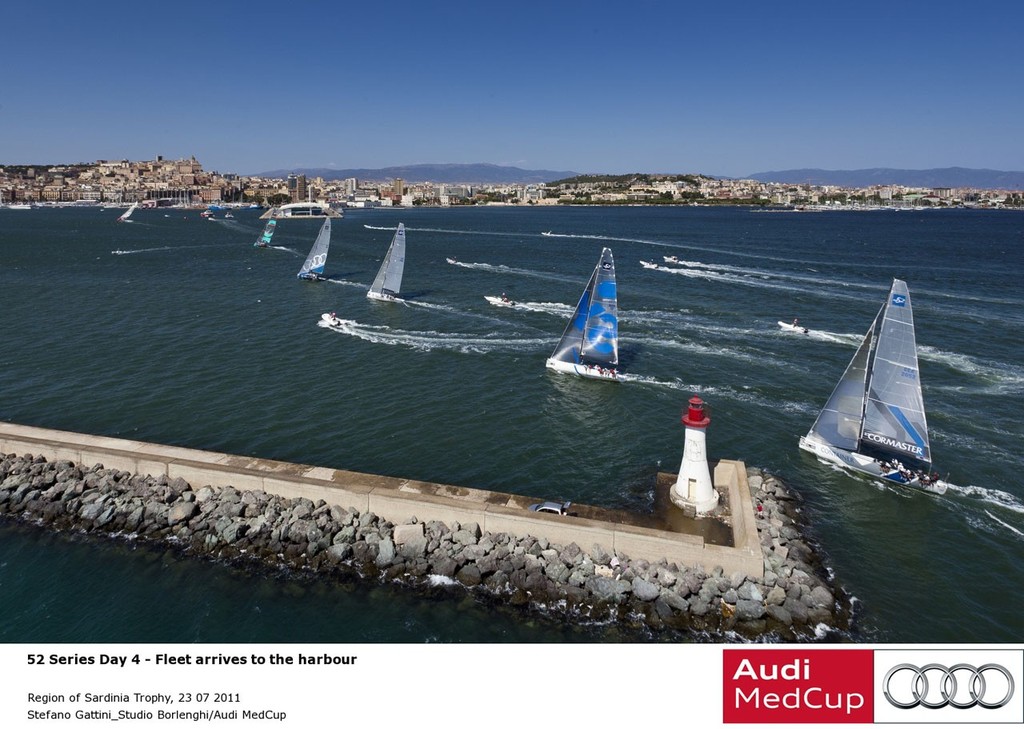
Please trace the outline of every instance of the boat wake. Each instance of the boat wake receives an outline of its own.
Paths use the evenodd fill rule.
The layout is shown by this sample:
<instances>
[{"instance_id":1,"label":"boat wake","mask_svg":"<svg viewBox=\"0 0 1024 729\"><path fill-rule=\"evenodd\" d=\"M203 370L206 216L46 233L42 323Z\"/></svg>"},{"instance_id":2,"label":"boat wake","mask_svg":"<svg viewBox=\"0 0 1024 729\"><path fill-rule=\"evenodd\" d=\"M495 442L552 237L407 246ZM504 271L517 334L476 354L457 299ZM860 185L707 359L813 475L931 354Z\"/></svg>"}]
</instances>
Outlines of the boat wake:
<instances>
[{"instance_id":1,"label":"boat wake","mask_svg":"<svg viewBox=\"0 0 1024 729\"><path fill-rule=\"evenodd\" d=\"M366 285L365 282L359 282L351 281L343 279L337 279L329 278L325 280L330 283L352 287L361 288L365 289Z\"/></svg>"},{"instance_id":2,"label":"boat wake","mask_svg":"<svg viewBox=\"0 0 1024 729\"><path fill-rule=\"evenodd\" d=\"M858 347L864 335L852 333L837 333L811 329L807 335L809 339L835 343L854 347Z\"/></svg>"},{"instance_id":3,"label":"boat wake","mask_svg":"<svg viewBox=\"0 0 1024 729\"><path fill-rule=\"evenodd\" d=\"M284 246L272 245L265 248L269 249L276 250L290 253L301 258L304 254L296 249Z\"/></svg>"},{"instance_id":4,"label":"boat wake","mask_svg":"<svg viewBox=\"0 0 1024 729\"><path fill-rule=\"evenodd\" d=\"M548 231L541 233L542 236L552 238L595 240L617 242L649 244L659 244L656 242L642 239L608 236L592 234L576 234L556 233Z\"/></svg>"},{"instance_id":5,"label":"boat wake","mask_svg":"<svg viewBox=\"0 0 1024 729\"><path fill-rule=\"evenodd\" d=\"M803 334L780 328L776 332L777 336L802 338L806 339L839 344L856 348L861 342L863 338L863 334L849 333L840 333L821 330L810 329Z\"/></svg>"},{"instance_id":6,"label":"boat wake","mask_svg":"<svg viewBox=\"0 0 1024 729\"><path fill-rule=\"evenodd\" d=\"M972 435L958 431L948 432L942 428L931 427L935 442L942 442L948 448L969 450L977 455L994 462L1004 463L1014 470L1024 467L1024 457L1017 451L1000 445L1000 441L1004 438L1014 439L1019 437L1018 433L1008 433L1002 428L988 428L987 431L996 435L996 439L989 439L983 434Z\"/></svg>"},{"instance_id":7,"label":"boat wake","mask_svg":"<svg viewBox=\"0 0 1024 729\"><path fill-rule=\"evenodd\" d=\"M493 352L519 352L533 348L540 350L551 345L551 340L547 338L535 339L514 339L457 334L432 331L404 331L381 325L366 325L352 320L338 319L332 324L322 319L316 323L322 328L377 344L407 347L419 351L451 351L478 354Z\"/></svg>"},{"instance_id":8,"label":"boat wake","mask_svg":"<svg viewBox=\"0 0 1024 729\"><path fill-rule=\"evenodd\" d=\"M505 231L488 231L435 228L414 228L406 226L406 231L443 233L459 235L474 235L493 236L516 237L522 237L522 234ZM364 224L364 228L372 230L380 230L393 231L397 230L397 226L373 226L368 224Z\"/></svg>"},{"instance_id":9,"label":"boat wake","mask_svg":"<svg viewBox=\"0 0 1024 729\"><path fill-rule=\"evenodd\" d=\"M768 397L752 391L734 388L700 385L684 382L679 379L667 380L641 374L626 372L620 372L617 379L621 382L628 382L667 388L686 393L697 394L703 397L723 398L753 404L768 409L772 409L801 414L812 414L816 412L816 408L806 403L791 401L781 401L772 397Z\"/></svg>"},{"instance_id":10,"label":"boat wake","mask_svg":"<svg viewBox=\"0 0 1024 729\"><path fill-rule=\"evenodd\" d=\"M514 275L566 282L577 282L574 278L533 270L510 267L503 264L492 264L476 262L467 263L467 262L456 261L450 265L471 269L507 275Z\"/></svg>"},{"instance_id":11,"label":"boat wake","mask_svg":"<svg viewBox=\"0 0 1024 729\"><path fill-rule=\"evenodd\" d=\"M167 245L163 247L146 249L114 250L110 251L112 255L131 255L141 253L172 250L175 248Z\"/></svg>"},{"instance_id":12,"label":"boat wake","mask_svg":"<svg viewBox=\"0 0 1024 729\"><path fill-rule=\"evenodd\" d=\"M843 298L859 302L863 298L855 293L843 293L833 289L822 288L823 280L809 277L786 275L755 269L744 269L731 266L706 264L689 261L680 261L678 266L657 266L653 269L648 269L691 278L723 283L827 297L828 299Z\"/></svg>"},{"instance_id":13,"label":"boat wake","mask_svg":"<svg viewBox=\"0 0 1024 729\"><path fill-rule=\"evenodd\" d=\"M574 310L573 306L565 304L552 302L517 302L515 308L521 310L552 315L560 318L564 318L572 314Z\"/></svg>"},{"instance_id":14,"label":"boat wake","mask_svg":"<svg viewBox=\"0 0 1024 729\"><path fill-rule=\"evenodd\" d=\"M706 345L690 340L667 339L662 336L656 337L634 336L630 338L631 343L641 344L651 349L666 348L685 352L701 356L714 356L760 364L770 364L777 367L785 368L794 366L789 362L772 358L762 351L748 352L726 347L719 343L712 346Z\"/></svg>"},{"instance_id":15,"label":"boat wake","mask_svg":"<svg viewBox=\"0 0 1024 729\"><path fill-rule=\"evenodd\" d=\"M760 325L755 326L741 327L704 323L694 317L689 309L671 310L646 310L638 309L620 313L620 319L627 322L632 326L642 327L654 323L668 326L675 330L684 330L708 335L718 339L729 337L740 339L764 337L768 332ZM658 336L662 336L662 332L657 332ZM775 331L767 330L774 335Z\"/></svg>"},{"instance_id":16,"label":"boat wake","mask_svg":"<svg viewBox=\"0 0 1024 729\"><path fill-rule=\"evenodd\" d=\"M476 268L486 264L469 264L452 259L449 259L448 262L451 265L457 266L465 268Z\"/></svg>"},{"instance_id":17,"label":"boat wake","mask_svg":"<svg viewBox=\"0 0 1024 729\"><path fill-rule=\"evenodd\" d=\"M1014 533L1023 538L1024 538L1024 532L1016 528L1004 521L1000 519L985 509L985 513L993 520L1008 530Z\"/></svg>"},{"instance_id":18,"label":"boat wake","mask_svg":"<svg viewBox=\"0 0 1024 729\"><path fill-rule=\"evenodd\" d=\"M411 306L437 311L441 311L449 313L460 314L464 312L450 305L435 303L410 299L406 299L405 303Z\"/></svg>"},{"instance_id":19,"label":"boat wake","mask_svg":"<svg viewBox=\"0 0 1024 729\"><path fill-rule=\"evenodd\" d=\"M967 486L963 487L950 484L946 494L955 494L970 501L998 507L1011 511L1017 514L1024 515L1024 502L1014 495L1004 491L977 486Z\"/></svg>"},{"instance_id":20,"label":"boat wake","mask_svg":"<svg viewBox=\"0 0 1024 729\"><path fill-rule=\"evenodd\" d=\"M1024 393L1024 368L1002 363L996 364L982 361L966 354L947 352L928 346L918 346L919 358L940 363L954 370L976 377L984 382L979 392L1003 395ZM966 389L962 386L947 388L961 393Z\"/></svg>"},{"instance_id":21,"label":"boat wake","mask_svg":"<svg viewBox=\"0 0 1024 729\"><path fill-rule=\"evenodd\" d=\"M212 218L210 219L220 224L223 226L228 227L246 229L248 230L248 226L246 224L242 223L236 219Z\"/></svg>"},{"instance_id":22,"label":"boat wake","mask_svg":"<svg viewBox=\"0 0 1024 729\"><path fill-rule=\"evenodd\" d=\"M197 245L195 246L164 246L140 249L129 249L125 250L117 249L111 251L111 255L130 255L144 253L167 251L200 248L218 247L213 245Z\"/></svg>"}]
</instances>

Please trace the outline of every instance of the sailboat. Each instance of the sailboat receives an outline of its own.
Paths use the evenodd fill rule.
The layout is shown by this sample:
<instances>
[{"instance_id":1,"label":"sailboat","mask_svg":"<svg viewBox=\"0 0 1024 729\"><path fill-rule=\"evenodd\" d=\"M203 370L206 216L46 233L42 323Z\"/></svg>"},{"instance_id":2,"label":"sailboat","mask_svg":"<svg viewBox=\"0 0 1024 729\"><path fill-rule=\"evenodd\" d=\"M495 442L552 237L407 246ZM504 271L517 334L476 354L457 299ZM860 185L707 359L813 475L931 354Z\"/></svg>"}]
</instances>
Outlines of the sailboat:
<instances>
[{"instance_id":1,"label":"sailboat","mask_svg":"<svg viewBox=\"0 0 1024 729\"><path fill-rule=\"evenodd\" d=\"M548 369L595 379L616 380L618 376L618 339L616 282L613 256L610 248L604 248L592 275L561 338L552 355L545 363Z\"/></svg>"},{"instance_id":2,"label":"sailboat","mask_svg":"<svg viewBox=\"0 0 1024 729\"><path fill-rule=\"evenodd\" d=\"M904 280L894 279L888 296L841 379L807 435L800 438L799 446L826 462L888 482L920 488L938 494L945 493L948 484L931 474L931 455L919 373L912 308L908 288Z\"/></svg>"},{"instance_id":3,"label":"sailboat","mask_svg":"<svg viewBox=\"0 0 1024 729\"><path fill-rule=\"evenodd\" d=\"M297 275L300 279L313 281L322 280L326 278L323 274L331 238L331 218L326 218L306 259Z\"/></svg>"},{"instance_id":4,"label":"sailboat","mask_svg":"<svg viewBox=\"0 0 1024 729\"><path fill-rule=\"evenodd\" d=\"M383 301L397 301L404 270L405 256L405 227L401 222L398 227L382 264L367 294L367 298Z\"/></svg>"},{"instance_id":5,"label":"sailboat","mask_svg":"<svg viewBox=\"0 0 1024 729\"><path fill-rule=\"evenodd\" d=\"M270 243L276 229L277 220L273 219L270 219L265 226L260 238L255 241L253 245L255 247L267 247Z\"/></svg>"},{"instance_id":6,"label":"sailboat","mask_svg":"<svg viewBox=\"0 0 1024 729\"><path fill-rule=\"evenodd\" d=\"M131 222L129 219L138 206L138 202L133 202L126 211L121 214L118 218L118 222Z\"/></svg>"}]
</instances>

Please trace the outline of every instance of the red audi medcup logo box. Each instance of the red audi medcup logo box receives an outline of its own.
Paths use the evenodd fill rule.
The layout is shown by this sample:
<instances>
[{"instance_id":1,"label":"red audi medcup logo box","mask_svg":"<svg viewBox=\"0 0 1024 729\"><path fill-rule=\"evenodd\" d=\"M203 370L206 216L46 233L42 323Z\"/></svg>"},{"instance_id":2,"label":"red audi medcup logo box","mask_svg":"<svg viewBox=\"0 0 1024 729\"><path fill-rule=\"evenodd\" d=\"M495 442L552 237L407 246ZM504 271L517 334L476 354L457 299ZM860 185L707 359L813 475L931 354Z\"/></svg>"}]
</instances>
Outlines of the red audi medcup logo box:
<instances>
[{"instance_id":1,"label":"red audi medcup logo box","mask_svg":"<svg viewBox=\"0 0 1024 729\"><path fill-rule=\"evenodd\" d=\"M871 723L873 719L873 650L725 650L723 656L723 723Z\"/></svg>"}]
</instances>

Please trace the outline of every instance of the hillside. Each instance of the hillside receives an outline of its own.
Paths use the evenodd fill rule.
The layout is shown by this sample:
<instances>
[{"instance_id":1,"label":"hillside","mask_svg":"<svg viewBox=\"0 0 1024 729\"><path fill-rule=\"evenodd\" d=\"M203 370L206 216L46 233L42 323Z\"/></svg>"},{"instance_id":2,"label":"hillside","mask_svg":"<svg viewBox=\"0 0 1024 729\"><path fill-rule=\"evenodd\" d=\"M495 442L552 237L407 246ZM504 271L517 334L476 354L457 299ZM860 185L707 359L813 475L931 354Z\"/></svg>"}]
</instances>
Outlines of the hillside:
<instances>
[{"instance_id":1,"label":"hillside","mask_svg":"<svg viewBox=\"0 0 1024 729\"><path fill-rule=\"evenodd\" d=\"M276 170L258 173L257 176L276 178L286 177L291 174L303 174L308 178L321 177L327 180L336 180L350 178L381 181L400 178L409 183L430 182L452 184L481 184L516 183L520 184L541 183L574 176L574 171L529 170L516 167L479 163L475 164L423 164L376 168L357 168L345 169L323 168L299 168L287 170Z\"/></svg>"}]
</instances>

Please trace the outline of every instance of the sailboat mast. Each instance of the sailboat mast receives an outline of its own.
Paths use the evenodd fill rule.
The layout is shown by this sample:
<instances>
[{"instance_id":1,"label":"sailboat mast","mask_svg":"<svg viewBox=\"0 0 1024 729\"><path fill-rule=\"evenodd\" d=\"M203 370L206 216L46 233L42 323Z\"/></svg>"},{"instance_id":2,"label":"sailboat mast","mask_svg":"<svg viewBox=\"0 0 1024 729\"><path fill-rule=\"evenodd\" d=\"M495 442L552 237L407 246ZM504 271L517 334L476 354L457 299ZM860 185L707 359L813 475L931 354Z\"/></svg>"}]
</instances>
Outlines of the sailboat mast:
<instances>
[{"instance_id":1,"label":"sailboat mast","mask_svg":"<svg viewBox=\"0 0 1024 729\"><path fill-rule=\"evenodd\" d=\"M883 304L874 321L868 335L871 339L866 360L865 375L863 383L863 394L860 405L860 421L857 438L859 444L863 441L863 437L866 418L866 412L872 380L872 375L877 347L879 329L883 320L886 306Z\"/></svg>"}]
</instances>

